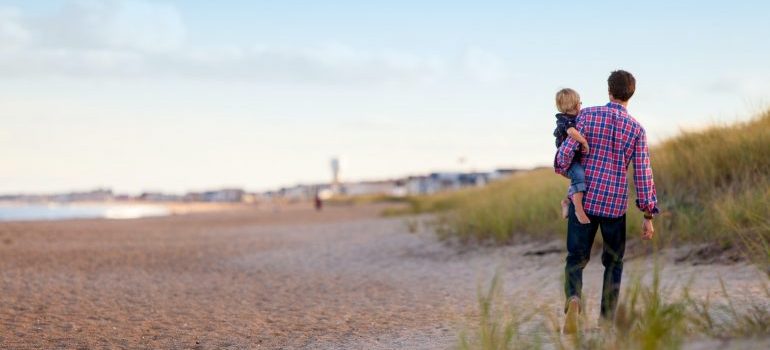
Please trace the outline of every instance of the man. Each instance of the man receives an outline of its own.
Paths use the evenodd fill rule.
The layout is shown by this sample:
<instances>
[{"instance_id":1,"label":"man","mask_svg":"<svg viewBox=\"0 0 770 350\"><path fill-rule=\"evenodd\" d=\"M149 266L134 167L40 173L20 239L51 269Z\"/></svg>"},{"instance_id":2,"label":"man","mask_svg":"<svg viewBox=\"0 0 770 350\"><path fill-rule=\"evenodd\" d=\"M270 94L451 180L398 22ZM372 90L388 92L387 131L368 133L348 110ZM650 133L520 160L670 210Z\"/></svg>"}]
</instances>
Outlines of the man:
<instances>
[{"instance_id":1,"label":"man","mask_svg":"<svg viewBox=\"0 0 770 350\"><path fill-rule=\"evenodd\" d=\"M637 194L636 206L644 212L642 239L649 240L654 236L653 218L658 212L656 194L647 143L645 129L627 113L628 102L635 92L635 78L628 72L620 70L611 73L608 79L609 104L582 109L577 118L576 129L587 139L590 146L590 153L583 156L587 189L584 198L583 206L590 219L590 224L581 224L576 217L574 205L569 206L567 245L568 253L565 270L566 317L564 329L565 334L577 332L579 314L583 305L581 297L582 281L582 272L589 260L593 243L597 231L600 227L604 244L601 263L605 266L600 313L600 321L612 321L616 310L621 282L626 236L626 213L628 198L627 170L630 163L634 166L634 182ZM558 149L555 167L557 173L564 175L570 165L575 152L581 148L578 142L571 138Z\"/></svg>"}]
</instances>

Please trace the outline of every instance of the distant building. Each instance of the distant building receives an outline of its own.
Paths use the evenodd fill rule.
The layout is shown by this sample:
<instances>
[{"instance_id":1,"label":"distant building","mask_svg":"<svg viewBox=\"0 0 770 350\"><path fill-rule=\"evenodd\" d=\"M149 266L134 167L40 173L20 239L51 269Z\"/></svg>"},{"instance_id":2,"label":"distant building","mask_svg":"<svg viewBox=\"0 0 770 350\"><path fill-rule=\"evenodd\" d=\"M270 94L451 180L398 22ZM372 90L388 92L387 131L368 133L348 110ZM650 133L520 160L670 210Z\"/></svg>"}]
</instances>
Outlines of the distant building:
<instances>
[{"instance_id":1,"label":"distant building","mask_svg":"<svg viewBox=\"0 0 770 350\"><path fill-rule=\"evenodd\" d=\"M182 198L183 201L188 202L202 202L203 200L203 194L201 193L195 192L192 192L185 194Z\"/></svg>"},{"instance_id":2,"label":"distant building","mask_svg":"<svg viewBox=\"0 0 770 350\"><path fill-rule=\"evenodd\" d=\"M437 191L437 187L431 179L427 176L410 176L406 181L405 188L406 186L406 192L411 195L429 194Z\"/></svg>"},{"instance_id":3,"label":"distant building","mask_svg":"<svg viewBox=\"0 0 770 350\"><path fill-rule=\"evenodd\" d=\"M181 199L188 202L224 202L235 203L242 202L246 199L247 195L245 191L241 189L222 189L218 190L214 190L201 192L191 192L184 195Z\"/></svg>"},{"instance_id":4,"label":"distant building","mask_svg":"<svg viewBox=\"0 0 770 350\"><path fill-rule=\"evenodd\" d=\"M473 173L465 173L459 174L458 180L461 187L467 187L471 186L480 187L486 185L489 180L489 173L475 172Z\"/></svg>"},{"instance_id":5,"label":"distant building","mask_svg":"<svg viewBox=\"0 0 770 350\"><path fill-rule=\"evenodd\" d=\"M343 194L351 196L370 195L396 195L401 192L397 189L401 187L399 182L394 180L386 180L384 181L369 181L345 183L341 186Z\"/></svg>"},{"instance_id":6,"label":"distant building","mask_svg":"<svg viewBox=\"0 0 770 350\"><path fill-rule=\"evenodd\" d=\"M315 198L317 193L324 193L330 191L330 185L324 184L318 184L314 185L297 185L292 187L286 188L282 188L272 194L272 197L282 197L291 200L307 200Z\"/></svg>"},{"instance_id":7,"label":"distant building","mask_svg":"<svg viewBox=\"0 0 770 350\"><path fill-rule=\"evenodd\" d=\"M299 185L263 193L262 196L266 198L282 198L290 200L309 200L315 198L316 194L325 199L338 195L352 196L373 195L384 195L400 197L410 195L423 195L446 191L456 190L467 187L477 187L484 186L490 182L507 177L519 171L515 169L500 168L490 172L434 172L427 175L410 176L405 178L389 180L350 182L340 182L337 187L334 182L338 179L339 162L336 158L332 162L333 178L331 184Z\"/></svg>"},{"instance_id":8,"label":"distant building","mask_svg":"<svg viewBox=\"0 0 770 350\"><path fill-rule=\"evenodd\" d=\"M166 202L171 202L178 201L182 199L180 195L167 194L160 192L144 192L137 197L137 199L145 201Z\"/></svg>"},{"instance_id":9,"label":"distant building","mask_svg":"<svg viewBox=\"0 0 770 350\"><path fill-rule=\"evenodd\" d=\"M222 189L220 190L212 191L208 191L203 193L203 201L208 202L242 202L245 191L241 189Z\"/></svg>"},{"instance_id":10,"label":"distant building","mask_svg":"<svg viewBox=\"0 0 770 350\"><path fill-rule=\"evenodd\" d=\"M504 178L510 176L519 171L518 169L506 168L499 168L490 173L489 178L491 180L496 180Z\"/></svg>"},{"instance_id":11,"label":"distant building","mask_svg":"<svg viewBox=\"0 0 770 350\"><path fill-rule=\"evenodd\" d=\"M332 174L332 178L330 190L334 195L340 191L340 170L341 166L339 158L336 157L331 159L330 163Z\"/></svg>"},{"instance_id":12,"label":"distant building","mask_svg":"<svg viewBox=\"0 0 770 350\"><path fill-rule=\"evenodd\" d=\"M113 199L113 193L111 189L95 189L95 190L84 192L74 192L62 194L54 195L47 199L51 201L60 202L94 201L93 202L109 201Z\"/></svg>"}]
</instances>

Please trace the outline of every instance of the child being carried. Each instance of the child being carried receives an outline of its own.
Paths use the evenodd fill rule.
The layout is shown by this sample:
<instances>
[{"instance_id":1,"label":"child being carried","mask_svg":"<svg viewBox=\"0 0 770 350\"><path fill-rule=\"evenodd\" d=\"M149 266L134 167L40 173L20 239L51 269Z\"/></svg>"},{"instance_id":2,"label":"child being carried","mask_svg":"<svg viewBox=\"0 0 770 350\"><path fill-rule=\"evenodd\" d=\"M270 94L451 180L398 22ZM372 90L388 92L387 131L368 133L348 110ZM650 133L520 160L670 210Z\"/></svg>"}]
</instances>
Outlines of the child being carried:
<instances>
[{"instance_id":1,"label":"child being carried","mask_svg":"<svg viewBox=\"0 0 770 350\"><path fill-rule=\"evenodd\" d=\"M556 114L556 128L553 133L556 138L556 146L557 148L570 137L579 142L582 146L582 152L588 155L589 147L587 140L575 129L577 115L579 114L581 103L579 94L573 89L566 88L557 92L555 99L557 108L560 113ZM581 158L581 153L577 151L567 172L571 182L568 192L568 197L561 201L562 209L562 216L566 219L568 215L569 195L572 195L572 201L575 207L575 213L578 220L581 224L587 224L591 222L586 214L583 207L583 198L586 190L585 175L584 169L580 162Z\"/></svg>"}]
</instances>

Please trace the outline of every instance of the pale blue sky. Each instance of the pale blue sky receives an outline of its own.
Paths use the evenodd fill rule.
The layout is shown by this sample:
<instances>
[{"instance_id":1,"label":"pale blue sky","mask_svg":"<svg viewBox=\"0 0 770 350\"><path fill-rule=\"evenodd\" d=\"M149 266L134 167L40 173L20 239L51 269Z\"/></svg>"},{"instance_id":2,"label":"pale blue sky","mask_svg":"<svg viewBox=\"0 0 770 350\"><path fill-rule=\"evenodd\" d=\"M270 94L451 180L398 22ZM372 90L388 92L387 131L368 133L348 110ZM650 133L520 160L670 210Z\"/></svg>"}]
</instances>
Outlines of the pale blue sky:
<instances>
[{"instance_id":1,"label":"pale blue sky","mask_svg":"<svg viewBox=\"0 0 770 350\"><path fill-rule=\"evenodd\" d=\"M536 2L360 1L14 1L0 0L0 164L0 192L43 192L108 186L120 191L164 190L177 192L224 186L261 190L303 182L327 181L330 156L343 156L343 180L376 179L441 170L460 170L549 165L553 156L553 93L563 86L578 89L586 106L606 103L606 78L611 69L624 68L637 75L638 89L629 111L645 125L653 142L675 134L681 129L745 119L768 102L770 87L770 49L764 44L770 36L769 5L761 0L730 3L701 1L587 2L547 1ZM469 159L462 167L457 162L459 156Z\"/></svg>"}]
</instances>

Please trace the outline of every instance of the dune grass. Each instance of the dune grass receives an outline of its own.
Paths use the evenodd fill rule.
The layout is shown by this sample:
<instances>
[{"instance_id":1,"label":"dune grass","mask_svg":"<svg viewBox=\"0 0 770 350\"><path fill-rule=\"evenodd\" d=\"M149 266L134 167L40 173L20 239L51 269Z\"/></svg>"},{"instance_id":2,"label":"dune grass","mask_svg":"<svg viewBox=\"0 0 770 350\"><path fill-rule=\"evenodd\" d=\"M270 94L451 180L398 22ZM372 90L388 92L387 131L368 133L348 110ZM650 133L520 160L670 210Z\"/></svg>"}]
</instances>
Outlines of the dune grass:
<instances>
[{"instance_id":1,"label":"dune grass","mask_svg":"<svg viewBox=\"0 0 770 350\"><path fill-rule=\"evenodd\" d=\"M636 278L623 290L614 324L600 324L599 328L592 329L585 326L583 317L580 333L572 335L561 335L561 315L554 313L552 308L528 304L516 307L506 305L497 275L486 291L480 291L478 295L478 315L470 319L465 331L460 333L458 349L498 350L521 349L583 349L632 350L679 349L687 343L712 339L743 339L748 341L766 339L770 334L770 311L766 308L770 300L770 290L756 298L751 305L739 308L732 304L723 286L726 303L713 304L709 301L691 297L686 288L680 296L674 297L672 291L662 287L660 283L660 270L656 268L653 272L651 284L641 283L641 278Z\"/></svg>"},{"instance_id":2,"label":"dune grass","mask_svg":"<svg viewBox=\"0 0 770 350\"><path fill-rule=\"evenodd\" d=\"M371 194L369 195L357 195L353 196L341 195L336 195L333 197L324 201L328 205L338 205L342 206L349 205L356 205L374 203L398 203L406 201L406 198L382 194Z\"/></svg>"},{"instance_id":3,"label":"dune grass","mask_svg":"<svg viewBox=\"0 0 770 350\"><path fill-rule=\"evenodd\" d=\"M656 221L656 228L664 241L703 242L726 246L737 244L746 246L763 261L770 261L770 138L770 110L761 114L751 121L727 126L716 126L698 132L684 132L651 148L652 163L662 214ZM554 237L563 233L566 224L560 216L559 201L564 197L568 180L556 174L550 169L540 169L518 174L485 187L446 194L409 198L410 205L406 212L443 212L437 229L442 237L456 237L463 241L493 241L499 243L509 243L520 237ZM633 183L629 178L629 235L640 230L641 215L633 204L634 194Z\"/></svg>"}]
</instances>

